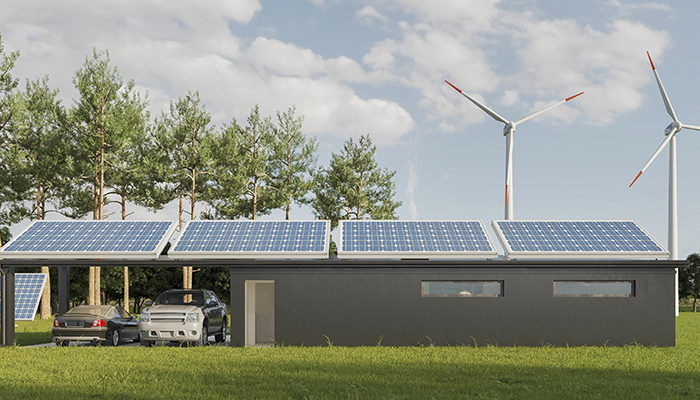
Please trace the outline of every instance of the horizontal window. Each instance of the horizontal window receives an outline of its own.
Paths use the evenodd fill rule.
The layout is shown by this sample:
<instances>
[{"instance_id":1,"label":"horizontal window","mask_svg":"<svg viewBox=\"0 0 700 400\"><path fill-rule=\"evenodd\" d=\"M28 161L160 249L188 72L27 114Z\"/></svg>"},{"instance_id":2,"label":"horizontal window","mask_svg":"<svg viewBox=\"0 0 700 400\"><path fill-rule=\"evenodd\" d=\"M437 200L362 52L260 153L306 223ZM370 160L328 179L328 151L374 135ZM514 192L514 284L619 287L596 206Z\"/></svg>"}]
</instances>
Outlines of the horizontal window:
<instances>
[{"instance_id":1,"label":"horizontal window","mask_svg":"<svg viewBox=\"0 0 700 400\"><path fill-rule=\"evenodd\" d=\"M503 281L492 281L488 282L478 281L422 281L422 297L498 297L503 296Z\"/></svg>"},{"instance_id":2,"label":"horizontal window","mask_svg":"<svg viewBox=\"0 0 700 400\"><path fill-rule=\"evenodd\" d=\"M635 281L554 281L554 297L631 297L635 296Z\"/></svg>"}]
</instances>

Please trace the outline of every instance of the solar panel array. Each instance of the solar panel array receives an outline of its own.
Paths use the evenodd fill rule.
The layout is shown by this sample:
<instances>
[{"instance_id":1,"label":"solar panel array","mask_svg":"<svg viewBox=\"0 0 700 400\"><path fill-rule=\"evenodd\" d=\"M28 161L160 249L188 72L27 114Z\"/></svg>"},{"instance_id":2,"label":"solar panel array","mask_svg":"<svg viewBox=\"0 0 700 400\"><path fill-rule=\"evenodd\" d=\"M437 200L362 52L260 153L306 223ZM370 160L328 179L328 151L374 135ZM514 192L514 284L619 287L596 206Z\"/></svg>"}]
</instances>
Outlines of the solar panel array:
<instances>
[{"instance_id":1,"label":"solar panel array","mask_svg":"<svg viewBox=\"0 0 700 400\"><path fill-rule=\"evenodd\" d=\"M503 246L507 256L511 258L541 258L545 257L566 258L667 258L669 252L665 249L639 225L634 221L493 221L493 226L499 240Z\"/></svg>"},{"instance_id":2,"label":"solar panel array","mask_svg":"<svg viewBox=\"0 0 700 400\"><path fill-rule=\"evenodd\" d=\"M405 221L385 220L381 221L361 220L348 220L339 222L340 230L340 238L338 248L338 258L484 258L495 257L497 253L481 221Z\"/></svg>"},{"instance_id":3,"label":"solar panel array","mask_svg":"<svg viewBox=\"0 0 700 400\"><path fill-rule=\"evenodd\" d=\"M29 227L0 250L0 257L8 259L17 258L84 258L91 259L96 257L113 259L132 258L157 258L175 229L175 223L170 221L100 221L35 221Z\"/></svg>"},{"instance_id":4,"label":"solar panel array","mask_svg":"<svg viewBox=\"0 0 700 400\"><path fill-rule=\"evenodd\" d=\"M33 320L36 313L47 278L47 274L41 273L19 273L15 275L15 320Z\"/></svg>"},{"instance_id":5,"label":"solar panel array","mask_svg":"<svg viewBox=\"0 0 700 400\"><path fill-rule=\"evenodd\" d=\"M188 259L193 258L276 258L280 259L295 258L328 258L330 227L330 221L190 221L168 253L170 258Z\"/></svg>"}]
</instances>

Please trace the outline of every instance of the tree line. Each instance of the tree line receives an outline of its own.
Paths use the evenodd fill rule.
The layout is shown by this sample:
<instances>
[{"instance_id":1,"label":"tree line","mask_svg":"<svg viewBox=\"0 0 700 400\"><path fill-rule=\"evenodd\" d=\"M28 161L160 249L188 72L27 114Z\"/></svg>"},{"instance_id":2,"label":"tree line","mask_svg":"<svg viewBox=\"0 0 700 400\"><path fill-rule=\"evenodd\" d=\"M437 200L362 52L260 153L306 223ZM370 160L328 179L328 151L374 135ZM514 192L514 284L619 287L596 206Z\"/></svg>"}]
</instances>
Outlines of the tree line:
<instances>
[{"instance_id":1,"label":"tree line","mask_svg":"<svg viewBox=\"0 0 700 400\"><path fill-rule=\"evenodd\" d=\"M72 77L78 96L69 107L62 104L58 90L50 87L48 76L26 81L24 87L11 73L20 52L5 53L0 35L0 233L4 243L10 235L7 226L25 220L42 220L52 213L75 219L90 217L99 220L114 216L106 212L106 205L118 205L120 219L128 219L136 205L154 212L177 200L180 230L186 219L255 219L280 208L289 220L292 206L309 207L317 218L330 220L334 229L340 219L396 219L395 211L401 203L395 200L394 172L378 166L370 134L347 140L340 151L332 154L328 167L317 165L318 140L303 134L303 118L293 106L272 116L262 116L256 104L242 125L234 118L217 128L211 121L211 116L197 91L191 91L174 101L154 119L148 111L148 96L137 92L134 80L126 80L111 63L108 51L93 50ZM191 267L184 267L181 276L170 271L130 268L111 268L103 272L98 266L71 272L71 292L74 302L86 301L91 305L113 300L128 306L130 297L138 301L153 295L146 286L181 287L209 287L223 298L228 298L228 271L206 267L194 275ZM42 305L42 317L48 318L51 312L49 296L52 288L48 287ZM141 287L134 283L142 280L147 284ZM42 267L42 272L49 273L49 267Z\"/></svg>"}]
</instances>

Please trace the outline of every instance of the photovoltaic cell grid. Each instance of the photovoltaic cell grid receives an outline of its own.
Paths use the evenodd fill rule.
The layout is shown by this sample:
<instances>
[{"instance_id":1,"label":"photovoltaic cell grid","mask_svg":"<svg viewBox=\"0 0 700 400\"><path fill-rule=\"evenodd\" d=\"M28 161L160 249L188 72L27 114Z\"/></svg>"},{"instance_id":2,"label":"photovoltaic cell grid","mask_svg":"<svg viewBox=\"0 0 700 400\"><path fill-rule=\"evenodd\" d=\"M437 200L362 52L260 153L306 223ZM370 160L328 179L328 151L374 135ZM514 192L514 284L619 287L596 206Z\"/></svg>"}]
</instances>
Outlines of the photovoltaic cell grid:
<instances>
[{"instance_id":1,"label":"photovoltaic cell grid","mask_svg":"<svg viewBox=\"0 0 700 400\"><path fill-rule=\"evenodd\" d=\"M37 310L46 281L47 275L43 273L23 273L19 274L15 274L15 320L33 320Z\"/></svg>"},{"instance_id":2,"label":"photovoltaic cell grid","mask_svg":"<svg viewBox=\"0 0 700 400\"><path fill-rule=\"evenodd\" d=\"M36 221L23 232L0 250L0 256L7 259L18 258L105 258L157 258L167 242L175 227L175 223L170 221Z\"/></svg>"},{"instance_id":3,"label":"photovoltaic cell grid","mask_svg":"<svg viewBox=\"0 0 700 400\"><path fill-rule=\"evenodd\" d=\"M359 220L355 221L340 221L340 237L338 251L338 258L480 258L495 257L497 253L481 221L378 221Z\"/></svg>"},{"instance_id":4,"label":"photovoltaic cell grid","mask_svg":"<svg viewBox=\"0 0 700 400\"><path fill-rule=\"evenodd\" d=\"M171 258L275 258L279 259L296 258L328 258L329 240L329 221L190 221L167 255Z\"/></svg>"},{"instance_id":5,"label":"photovoltaic cell grid","mask_svg":"<svg viewBox=\"0 0 700 400\"><path fill-rule=\"evenodd\" d=\"M493 221L493 227L507 255L516 258L540 258L544 257L563 258L666 258L669 253L635 221Z\"/></svg>"}]
</instances>

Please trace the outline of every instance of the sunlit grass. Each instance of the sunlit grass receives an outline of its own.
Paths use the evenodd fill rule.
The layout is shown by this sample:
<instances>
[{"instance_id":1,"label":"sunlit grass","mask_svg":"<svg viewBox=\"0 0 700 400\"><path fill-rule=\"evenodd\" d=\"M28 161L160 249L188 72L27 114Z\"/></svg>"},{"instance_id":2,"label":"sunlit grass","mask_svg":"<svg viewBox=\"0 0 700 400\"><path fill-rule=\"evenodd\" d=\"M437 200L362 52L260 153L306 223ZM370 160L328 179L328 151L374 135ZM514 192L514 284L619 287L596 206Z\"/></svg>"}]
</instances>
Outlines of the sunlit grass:
<instances>
[{"instance_id":1,"label":"sunlit grass","mask_svg":"<svg viewBox=\"0 0 700 400\"><path fill-rule=\"evenodd\" d=\"M350 398L421 399L467 398L532 399L593 398L616 399L663 398L700 398L700 314L682 313L677 320L677 346L664 348L635 346L558 348L554 347L367 347L349 348L345 347L207 348L136 347L0 348L0 398L150 398L177 399L181 398L342 399Z\"/></svg>"}]
</instances>

